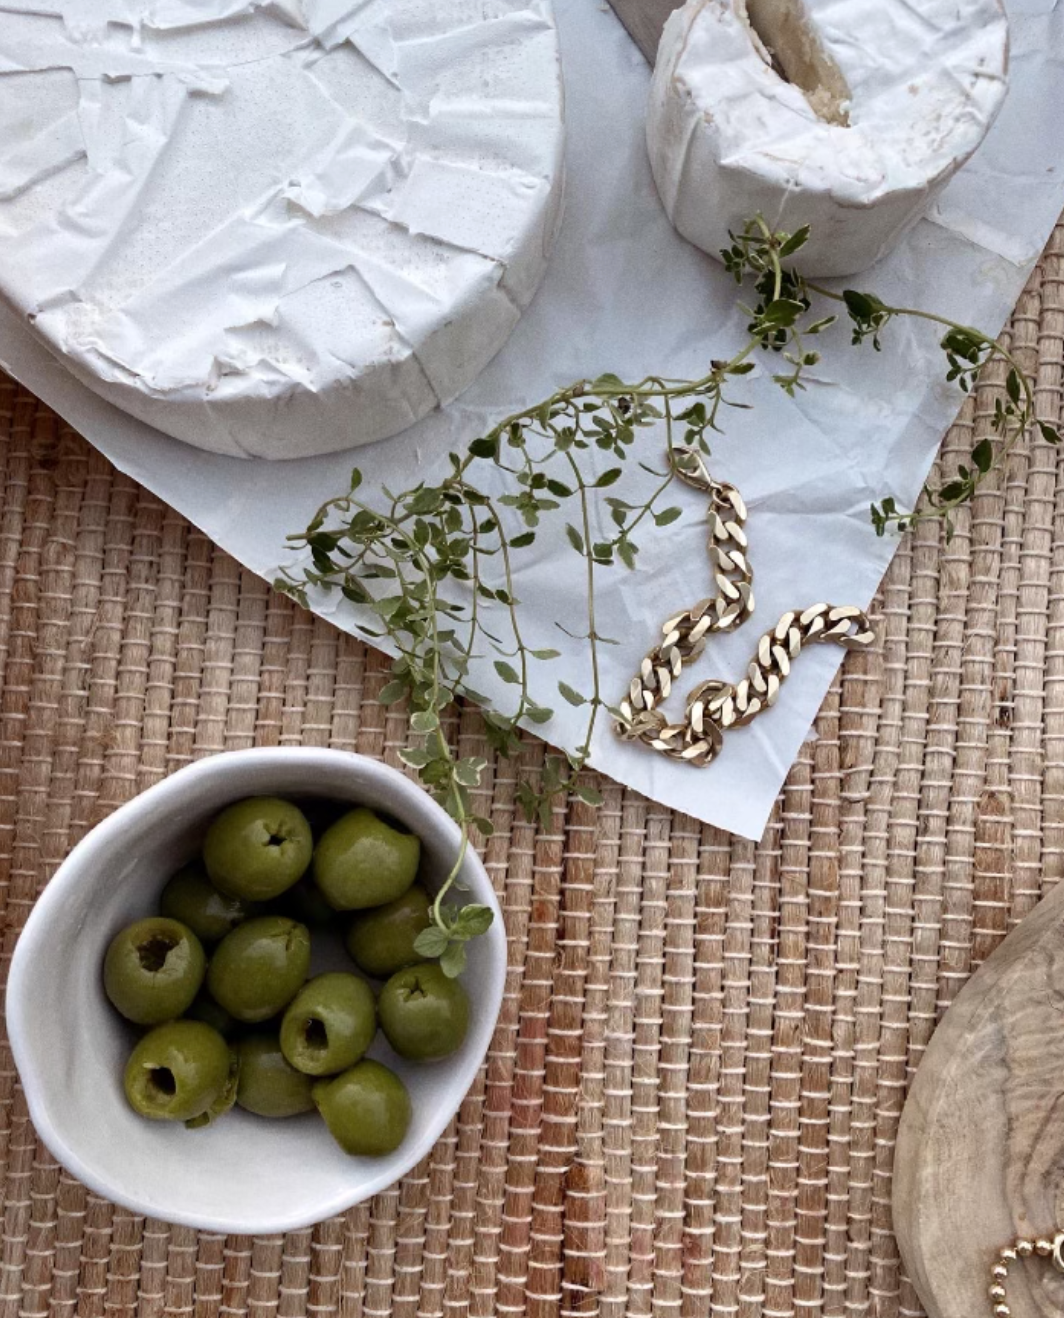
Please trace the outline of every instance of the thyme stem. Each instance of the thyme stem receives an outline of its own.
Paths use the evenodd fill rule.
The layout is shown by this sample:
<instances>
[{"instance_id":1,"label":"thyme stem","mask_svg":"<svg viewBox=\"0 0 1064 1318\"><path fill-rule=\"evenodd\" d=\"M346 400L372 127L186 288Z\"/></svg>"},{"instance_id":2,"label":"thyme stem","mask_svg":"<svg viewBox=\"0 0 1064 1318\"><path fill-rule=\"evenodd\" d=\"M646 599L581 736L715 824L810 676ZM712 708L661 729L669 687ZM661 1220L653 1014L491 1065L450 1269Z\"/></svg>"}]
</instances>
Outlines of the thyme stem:
<instances>
[{"instance_id":1,"label":"thyme stem","mask_svg":"<svg viewBox=\"0 0 1064 1318\"><path fill-rule=\"evenodd\" d=\"M776 234L759 215L749 222L721 257L733 277L755 293L745 340L728 360L709 362L707 371L691 381L652 375L630 384L613 375L575 381L538 405L513 412L451 459L448 475L387 497L386 512L358 496L363 474L355 469L347 492L324 503L305 530L287 540L310 557L298 570L283 570L277 587L309 606L309 591L336 591L375 616L380 632L361 627L370 637L385 636L397 653L381 702L409 700L411 729L425 740L399 754L459 824L459 853L432 904L432 923L418 938L417 948L454 976L465 963L465 945L490 925L491 909L469 904L456 911L444 901L457 882L473 827L487 837L492 823L474 814L469 793L480 784L488 760L459 754L444 729L441 714L462 695L484 705L485 737L498 755L518 756L524 727L548 723L554 712L531 695L532 662L560 658L558 650L532 650L526 642L515 584L515 553L533 545L542 525L572 499L580 514L564 531L582 559L587 631L567 633L589 646L591 689L587 695L559 679L558 692L569 705L588 708L582 738L570 754L547 753L537 786L519 777L516 799L528 815L546 819L555 794L570 790L592 805L602 802L598 792L577 780L590 755L603 700L600 646L611 641L599 632L596 611L599 569L635 566L638 534L650 523L664 527L682 515L679 507L661 507L662 497L677 479L679 453L708 454L723 406L739 406L730 393L737 380L754 370L754 355L777 356L789 366L771 377L789 396L804 387L804 374L821 356L809 346L837 315L817 316L814 299L844 309L856 345L870 338L876 349L889 322L905 316L939 325L948 378L970 390L989 359L1000 359L1006 367L1005 398L996 400L991 436L976 442L969 463L939 487L927 486L915 511L902 511L888 495L870 511L878 534L939 517L950 535L953 514L1005 460L1034 423L1049 443L1061 440L1054 428L1036 419L1033 385L1008 347L981 331L923 309L890 306L869 293L833 290L799 276L786 262L808 239L808 229ZM638 432L664 422L667 464L665 474L645 466L655 480L648 495L629 475ZM495 708L469 685L471 666L487 660L516 697L508 709ZM598 543L593 540L592 494L603 496L615 529ZM476 462L491 462L505 492L488 494L470 476ZM501 605L506 624L495 635L492 605ZM473 592L468 606L456 598L451 586Z\"/></svg>"}]
</instances>

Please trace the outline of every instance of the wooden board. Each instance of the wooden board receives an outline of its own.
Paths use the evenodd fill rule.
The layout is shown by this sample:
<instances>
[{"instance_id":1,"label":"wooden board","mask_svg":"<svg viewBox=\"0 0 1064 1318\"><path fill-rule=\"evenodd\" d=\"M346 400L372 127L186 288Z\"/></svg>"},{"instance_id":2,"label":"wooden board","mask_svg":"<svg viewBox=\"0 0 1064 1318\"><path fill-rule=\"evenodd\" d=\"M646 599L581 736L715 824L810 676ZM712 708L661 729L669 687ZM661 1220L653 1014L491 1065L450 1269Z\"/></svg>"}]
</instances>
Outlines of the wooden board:
<instances>
[{"instance_id":1,"label":"wooden board","mask_svg":"<svg viewBox=\"0 0 1064 1318\"><path fill-rule=\"evenodd\" d=\"M676 0L609 0L610 4L649 63L653 66L663 26L670 13L679 6Z\"/></svg>"},{"instance_id":2,"label":"wooden board","mask_svg":"<svg viewBox=\"0 0 1064 1318\"><path fill-rule=\"evenodd\" d=\"M1064 1226L1064 883L1059 883L972 977L943 1018L918 1069L901 1121L894 1168L894 1226L905 1267L931 1318L990 1318L989 1271L997 1252L1017 1236L1052 1235ZM1059 1318L1064 1311L1064 1278L1041 1260L1011 1266L1007 1292L1013 1318Z\"/></svg>"}]
</instances>

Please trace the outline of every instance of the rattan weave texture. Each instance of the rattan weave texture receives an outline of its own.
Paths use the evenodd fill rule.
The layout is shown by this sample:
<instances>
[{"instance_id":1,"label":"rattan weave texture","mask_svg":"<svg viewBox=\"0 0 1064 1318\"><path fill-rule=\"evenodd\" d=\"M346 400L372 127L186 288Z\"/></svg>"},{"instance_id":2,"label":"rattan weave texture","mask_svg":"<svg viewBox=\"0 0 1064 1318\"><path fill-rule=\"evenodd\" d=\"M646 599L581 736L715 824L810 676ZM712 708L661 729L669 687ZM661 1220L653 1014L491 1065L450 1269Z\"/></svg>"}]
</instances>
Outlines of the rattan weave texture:
<instances>
[{"instance_id":1,"label":"rattan weave texture","mask_svg":"<svg viewBox=\"0 0 1064 1318\"><path fill-rule=\"evenodd\" d=\"M976 966L1064 869L1064 492L1055 451L1040 443L1014 457L1005 480L984 492L949 544L927 527L902 543L876 606L883 642L847 661L790 776L761 845L740 842L602 780L604 807L569 800L546 829L525 824L513 809L513 767L499 764L479 803L496 824L486 861L506 908L512 963L504 1009L487 1066L446 1138L405 1182L345 1216L283 1238L222 1238L135 1217L96 1198L58 1168L32 1131L6 1046L0 1048L0 1315L126 1316L491 1315L875 1316L919 1315L919 1304L899 1270L889 1219L893 1141L907 1084L940 1014ZM194 757L254 744L331 744L395 761L407 731L403 711L379 705L386 661L278 596L103 459L33 397L0 375L0 912L4 969L32 900L72 843L121 801ZM1037 377L1041 415L1058 418L1064 369L1064 229L1058 229L1012 320L1013 342ZM945 448L955 461L993 405L992 384L967 405ZM485 754L475 711L464 713L461 736Z\"/></svg>"}]
</instances>

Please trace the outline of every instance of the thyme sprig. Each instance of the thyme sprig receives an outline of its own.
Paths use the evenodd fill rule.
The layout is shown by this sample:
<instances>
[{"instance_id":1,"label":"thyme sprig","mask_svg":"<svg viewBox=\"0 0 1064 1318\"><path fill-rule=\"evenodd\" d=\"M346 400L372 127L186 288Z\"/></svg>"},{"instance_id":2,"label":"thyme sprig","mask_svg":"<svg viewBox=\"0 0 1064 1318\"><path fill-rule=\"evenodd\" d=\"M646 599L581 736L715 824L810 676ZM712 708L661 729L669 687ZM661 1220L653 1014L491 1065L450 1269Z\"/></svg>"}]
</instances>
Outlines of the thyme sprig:
<instances>
[{"instance_id":1,"label":"thyme sprig","mask_svg":"<svg viewBox=\"0 0 1064 1318\"><path fill-rule=\"evenodd\" d=\"M990 436L975 444L970 463L942 486L926 489L917 510L902 513L889 495L871 509L877 534L938 516L952 529L952 514L1005 459L1035 418L1031 383L1007 349L989 335L927 312L887 305L870 293L834 291L807 280L784 264L805 244L810 231L774 232L757 216L721 256L738 283L752 289L746 340L728 360L712 361L702 377L690 381L654 375L632 383L609 374L571 384L533 407L513 413L456 455L443 478L396 493L384 488L364 498L362 472L354 469L348 491L322 505L306 529L288 540L310 558L278 579L276 587L309 607L310 592L338 592L355 607L363 636L387 641L396 655L380 698L385 705L409 701L411 730L419 740L399 753L460 828L459 855L435 896L431 926L417 939L419 952L439 959L446 974L461 974L468 941L491 926L490 909L448 900L456 888L473 829L486 838L493 826L474 810L472 797L489 766L483 757L458 754L442 715L463 696L481 705L486 740L499 756L514 758L521 752L521 728L549 725L555 711L533 692L533 665L558 659L559 651L528 644L516 585L515 558L534 544L546 519L563 518L566 541L583 563L586 620L576 633L560 620L554 624L586 645L590 685L584 691L559 678L555 687L562 700L586 713L575 751L547 753L537 779L520 778L516 798L527 815L547 820L554 798L569 791L592 806L602 803L598 792L581 779L601 713L614 714L601 688L600 646L618 643L600 632L595 614L599 572L617 567L636 568L642 535L651 524L664 528L682 515L666 498L696 454L710 454L709 434L721 430L722 408L750 406L734 396L737 383L754 370L757 353L784 364L771 377L789 396L804 388L807 374L822 358L814 343L839 316L817 312L814 298L835 304L850 321L852 342L880 348L883 332L896 317L918 317L942 325L948 378L969 391L985 364L995 357L1006 361L1005 401L997 403ZM486 663L515 694L510 708L500 709L472 685L475 667ZM663 428L667 459L662 470L641 462L637 433L653 426ZM654 479L650 489L630 471L633 463ZM607 509L610 531L596 533L600 513ZM1057 431L1039 421L1042 436L1057 444Z\"/></svg>"},{"instance_id":2,"label":"thyme sprig","mask_svg":"<svg viewBox=\"0 0 1064 1318\"><path fill-rule=\"evenodd\" d=\"M857 345L870 339L877 352L881 349L880 334L892 319L903 316L930 321L946 329L939 343L947 362L946 381L957 383L966 394L974 388L988 362L997 359L1006 364L1005 399L996 398L990 424L992 435L980 437L972 448L968 464L958 464L955 474L938 484L927 483L914 511L898 511L894 497L887 496L871 507L872 522L879 536L892 527L901 533L921 522L939 519L944 523L947 541L956 529L952 514L970 501L987 478L1003 468L1011 452L1035 425L1044 440L1055 445L1062 441L1059 432L1046 422L1037 419L1032 381L1011 352L999 341L977 329L925 311L888 306L869 294L847 290L841 295L853 325L852 342ZM808 284L810 290L833 299L840 296L818 285Z\"/></svg>"},{"instance_id":3,"label":"thyme sprig","mask_svg":"<svg viewBox=\"0 0 1064 1318\"><path fill-rule=\"evenodd\" d=\"M771 232L763 220L757 216L721 255L739 283L751 276L763 298L772 291L786 303L783 315L797 317L788 338L782 332L772 347L783 355L793 370L772 376L788 393L803 387L801 372L820 361L817 353L804 352L799 316L810 309L813 295L843 307L851 325L851 343L857 347L869 341L877 352L881 350L883 333L892 320L904 318L928 321L944 329L939 345L946 358L946 381L956 382L966 394L973 389L986 365L996 358L1006 364L1005 399L996 398L989 436L980 437L973 446L968 463L959 464L955 473L940 483L927 482L913 510L899 510L895 497L887 496L870 507L871 519L878 536L890 529L903 533L922 521L942 520L948 540L955 530L954 513L970 501L989 476L1002 469L1013 449L1034 426L1048 443L1059 444L1062 438L1054 426L1037 419L1032 382L1012 353L1000 341L978 329L925 310L888 305L873 294L850 289L840 293L787 269L780 285L777 275L778 263L800 249L809 236L808 226L791 235ZM814 322L810 329L823 330L837 318L832 316Z\"/></svg>"}]
</instances>

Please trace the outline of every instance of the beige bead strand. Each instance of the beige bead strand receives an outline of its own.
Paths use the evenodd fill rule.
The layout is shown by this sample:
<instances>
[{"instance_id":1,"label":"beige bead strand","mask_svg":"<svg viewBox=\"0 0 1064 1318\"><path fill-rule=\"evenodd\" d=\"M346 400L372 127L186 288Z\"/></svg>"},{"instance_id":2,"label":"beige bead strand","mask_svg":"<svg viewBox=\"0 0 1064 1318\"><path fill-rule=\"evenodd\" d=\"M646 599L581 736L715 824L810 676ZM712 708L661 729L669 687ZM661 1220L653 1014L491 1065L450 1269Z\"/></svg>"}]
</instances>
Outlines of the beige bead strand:
<instances>
[{"instance_id":1,"label":"beige bead strand","mask_svg":"<svg viewBox=\"0 0 1064 1318\"><path fill-rule=\"evenodd\" d=\"M1059 1232L1051 1239L1043 1237L1034 1239L1021 1238L1000 1251L997 1260L991 1269L991 1282L988 1292L993 1318L1012 1318L1012 1311L1007 1301L1006 1285L1011 1264L1034 1257L1050 1259L1055 1270L1064 1274L1064 1232Z\"/></svg>"},{"instance_id":2,"label":"beige bead strand","mask_svg":"<svg viewBox=\"0 0 1064 1318\"><path fill-rule=\"evenodd\" d=\"M696 686L688 696L684 721L671 724L659 706L667 700L685 665L700 658L710 635L738 629L753 613L753 571L747 558L746 507L736 487L713 479L698 452L681 448L672 457L674 467L683 481L709 494L707 551L716 592L664 622L662 640L647 654L620 705L613 729L622 739L639 741L666 756L702 768L713 762L722 749L724 731L747 725L760 713L774 705L793 661L806 644L831 643L847 648L862 648L871 644L875 636L862 609L819 602L803 610L786 612L773 629L762 636L745 676L737 685L713 679Z\"/></svg>"}]
</instances>

